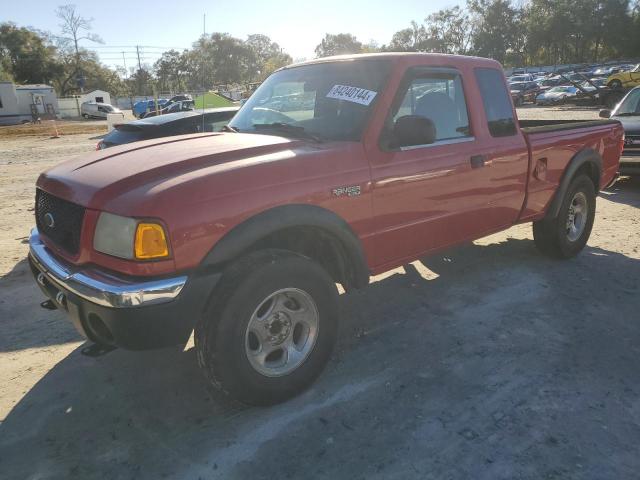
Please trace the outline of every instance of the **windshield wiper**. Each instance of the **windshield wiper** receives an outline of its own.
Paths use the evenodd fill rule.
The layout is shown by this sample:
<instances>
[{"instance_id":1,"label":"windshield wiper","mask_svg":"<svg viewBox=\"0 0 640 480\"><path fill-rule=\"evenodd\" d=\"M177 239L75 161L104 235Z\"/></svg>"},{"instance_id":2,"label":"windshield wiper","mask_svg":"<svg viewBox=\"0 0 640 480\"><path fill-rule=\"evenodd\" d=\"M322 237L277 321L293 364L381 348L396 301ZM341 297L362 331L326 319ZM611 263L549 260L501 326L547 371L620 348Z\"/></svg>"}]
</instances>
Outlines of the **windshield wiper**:
<instances>
[{"instance_id":1,"label":"windshield wiper","mask_svg":"<svg viewBox=\"0 0 640 480\"><path fill-rule=\"evenodd\" d=\"M272 122L274 123L262 124L253 124L253 127L257 130L271 130L280 131L284 133L303 138L310 139L318 143L322 143L324 140L320 137L307 131L301 126L296 126L288 123L280 122Z\"/></svg>"},{"instance_id":2,"label":"windshield wiper","mask_svg":"<svg viewBox=\"0 0 640 480\"><path fill-rule=\"evenodd\" d=\"M237 127L233 127L228 125L224 125L221 129L221 131L226 132L239 133L239 129Z\"/></svg>"},{"instance_id":3,"label":"windshield wiper","mask_svg":"<svg viewBox=\"0 0 640 480\"><path fill-rule=\"evenodd\" d=\"M640 112L625 112L621 113L615 114L616 118L618 116L640 116Z\"/></svg>"}]
</instances>

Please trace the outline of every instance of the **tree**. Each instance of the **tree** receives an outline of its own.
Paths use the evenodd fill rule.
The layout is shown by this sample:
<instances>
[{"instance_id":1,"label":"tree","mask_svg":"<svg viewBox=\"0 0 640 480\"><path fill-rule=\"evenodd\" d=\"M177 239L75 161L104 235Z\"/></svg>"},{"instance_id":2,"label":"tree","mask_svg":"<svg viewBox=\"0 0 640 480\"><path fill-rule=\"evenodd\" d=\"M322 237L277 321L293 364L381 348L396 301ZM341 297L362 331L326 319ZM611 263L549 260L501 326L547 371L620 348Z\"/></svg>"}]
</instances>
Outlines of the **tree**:
<instances>
[{"instance_id":1,"label":"tree","mask_svg":"<svg viewBox=\"0 0 640 480\"><path fill-rule=\"evenodd\" d=\"M53 79L61 73L61 68L56 59L56 48L50 44L43 33L27 28L20 28L12 23L1 23L0 28L0 70L3 79L22 83L51 83Z\"/></svg>"},{"instance_id":2,"label":"tree","mask_svg":"<svg viewBox=\"0 0 640 480\"><path fill-rule=\"evenodd\" d=\"M248 80L253 81L259 79L261 80L277 69L292 62L292 58L287 54L283 50L277 43L272 41L268 36L260 34L249 35L245 42L249 55L249 60L247 70Z\"/></svg>"},{"instance_id":3,"label":"tree","mask_svg":"<svg viewBox=\"0 0 640 480\"><path fill-rule=\"evenodd\" d=\"M189 74L187 78L187 88L193 90L208 90L217 85L224 85L243 82L248 79L249 66L254 58L245 42L226 33L214 33L208 36L201 36L193 45L192 49L185 53L185 65Z\"/></svg>"},{"instance_id":4,"label":"tree","mask_svg":"<svg viewBox=\"0 0 640 480\"><path fill-rule=\"evenodd\" d=\"M423 48L428 51L451 54L464 54L468 53L472 37L472 26L468 14L458 6L454 6L456 7L443 9L430 15L425 19Z\"/></svg>"},{"instance_id":5,"label":"tree","mask_svg":"<svg viewBox=\"0 0 640 480\"><path fill-rule=\"evenodd\" d=\"M278 69L283 67L292 63L292 59L291 56L283 52L275 55L267 59L263 65L259 74L258 79L262 81L268 77L272 73Z\"/></svg>"},{"instance_id":6,"label":"tree","mask_svg":"<svg viewBox=\"0 0 640 480\"><path fill-rule=\"evenodd\" d=\"M186 83L185 78L187 72L185 55L173 49L163 53L161 57L154 63L153 71L157 80L157 84L159 91L164 92L184 91Z\"/></svg>"},{"instance_id":7,"label":"tree","mask_svg":"<svg viewBox=\"0 0 640 480\"><path fill-rule=\"evenodd\" d=\"M82 72L85 87L87 90L100 89L106 90L115 95L125 91L124 83L116 72L103 65L101 65L95 52L91 52L81 48L78 52L77 57L74 52L61 52L58 58L61 74L56 76L52 82L57 91L60 96L67 96L78 92L78 87L76 83L76 72Z\"/></svg>"},{"instance_id":8,"label":"tree","mask_svg":"<svg viewBox=\"0 0 640 480\"><path fill-rule=\"evenodd\" d=\"M78 76L78 83L82 92L84 80L82 74L80 58L80 41L85 40L98 43L103 43L101 38L97 35L90 32L91 28L92 19L87 19L79 15L76 11L76 6L72 4L60 6L56 9L56 15L61 21L60 27L62 35L58 37L60 42L59 49L67 51L72 48L75 54L75 70L71 73Z\"/></svg>"},{"instance_id":9,"label":"tree","mask_svg":"<svg viewBox=\"0 0 640 480\"><path fill-rule=\"evenodd\" d=\"M468 7L475 20L475 30L473 36L473 42L475 53L479 55L492 58L504 63L508 51L512 50L516 44L516 36L520 27L518 23L519 13L509 0L469 0Z\"/></svg>"},{"instance_id":10,"label":"tree","mask_svg":"<svg viewBox=\"0 0 640 480\"><path fill-rule=\"evenodd\" d=\"M411 27L399 31L394 34L390 43L388 46L382 47L387 51L397 51L401 52L422 51L425 49L426 32L424 26L418 25L415 21L411 21Z\"/></svg>"},{"instance_id":11,"label":"tree","mask_svg":"<svg viewBox=\"0 0 640 480\"><path fill-rule=\"evenodd\" d=\"M357 40L355 36L345 33L338 34L326 34L324 38L319 45L316 46L315 51L317 58L337 55L362 53L363 48L362 43Z\"/></svg>"}]
</instances>

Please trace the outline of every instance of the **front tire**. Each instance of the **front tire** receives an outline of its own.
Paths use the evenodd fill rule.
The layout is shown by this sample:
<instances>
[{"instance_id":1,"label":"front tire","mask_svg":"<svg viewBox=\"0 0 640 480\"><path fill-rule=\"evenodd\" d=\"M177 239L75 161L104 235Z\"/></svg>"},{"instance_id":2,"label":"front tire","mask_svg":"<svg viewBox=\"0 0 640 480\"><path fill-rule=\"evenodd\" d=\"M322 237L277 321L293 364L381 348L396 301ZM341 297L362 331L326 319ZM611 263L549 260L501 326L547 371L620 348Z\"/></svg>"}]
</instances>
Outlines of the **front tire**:
<instances>
[{"instance_id":1,"label":"front tire","mask_svg":"<svg viewBox=\"0 0 640 480\"><path fill-rule=\"evenodd\" d=\"M591 179L585 175L580 175L571 182L564 197L557 217L552 219L545 219L533 223L533 231L535 244L542 253L555 258L567 259L577 255L585 246L589 238L593 225L595 216L596 196L595 188Z\"/></svg>"},{"instance_id":2,"label":"front tire","mask_svg":"<svg viewBox=\"0 0 640 480\"><path fill-rule=\"evenodd\" d=\"M322 371L329 359L337 336L338 294L334 281L322 267L307 257L289 251L269 249L252 253L235 262L225 271L208 307L195 328L194 336L198 362L206 377L217 390L247 404L256 405L269 405L284 401L298 394L310 385Z\"/></svg>"}]
</instances>

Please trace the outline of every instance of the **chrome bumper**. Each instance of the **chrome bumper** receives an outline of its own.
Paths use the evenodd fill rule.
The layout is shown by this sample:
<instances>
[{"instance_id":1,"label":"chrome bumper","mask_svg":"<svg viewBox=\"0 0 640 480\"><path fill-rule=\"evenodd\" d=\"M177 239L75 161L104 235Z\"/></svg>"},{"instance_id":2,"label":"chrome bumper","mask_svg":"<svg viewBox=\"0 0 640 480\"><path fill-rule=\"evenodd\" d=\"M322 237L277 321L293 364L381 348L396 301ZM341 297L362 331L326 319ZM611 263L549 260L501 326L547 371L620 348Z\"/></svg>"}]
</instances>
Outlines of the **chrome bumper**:
<instances>
[{"instance_id":1,"label":"chrome bumper","mask_svg":"<svg viewBox=\"0 0 640 480\"><path fill-rule=\"evenodd\" d=\"M102 306L114 308L126 308L146 306L169 302L175 299L182 290L187 281L187 276L182 276L158 280L142 282L135 282L112 275L93 268L77 268L64 263L53 257L40 238L38 230L34 227L29 238L30 256L33 263L40 272L36 279L42 284L45 278L58 287L71 292L88 301Z\"/></svg>"}]
</instances>

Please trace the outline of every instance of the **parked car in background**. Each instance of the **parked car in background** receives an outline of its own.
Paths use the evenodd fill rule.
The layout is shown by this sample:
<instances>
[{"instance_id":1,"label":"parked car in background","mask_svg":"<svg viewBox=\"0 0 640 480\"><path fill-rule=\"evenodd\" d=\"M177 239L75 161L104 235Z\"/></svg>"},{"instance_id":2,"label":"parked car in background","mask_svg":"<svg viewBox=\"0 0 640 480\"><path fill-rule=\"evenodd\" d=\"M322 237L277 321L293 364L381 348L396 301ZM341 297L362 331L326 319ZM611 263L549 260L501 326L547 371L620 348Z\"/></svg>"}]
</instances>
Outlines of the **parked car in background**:
<instances>
[{"instance_id":1,"label":"parked car in background","mask_svg":"<svg viewBox=\"0 0 640 480\"><path fill-rule=\"evenodd\" d=\"M133 105L132 112L136 118L140 118L146 113L151 110L155 110L157 106L159 109L163 108L168 101L167 99L158 99L157 103L153 100L144 100L137 102Z\"/></svg>"},{"instance_id":2,"label":"parked car in background","mask_svg":"<svg viewBox=\"0 0 640 480\"><path fill-rule=\"evenodd\" d=\"M149 118L154 116L180 112L190 111L194 110L194 100L180 100L173 102L168 102L162 109L158 110L151 110L144 114L141 118Z\"/></svg>"},{"instance_id":3,"label":"parked car in background","mask_svg":"<svg viewBox=\"0 0 640 480\"><path fill-rule=\"evenodd\" d=\"M534 80L534 79L533 75L529 74L523 74L521 75L514 75L508 78L509 83L529 82Z\"/></svg>"},{"instance_id":4,"label":"parked car in background","mask_svg":"<svg viewBox=\"0 0 640 480\"><path fill-rule=\"evenodd\" d=\"M582 88L588 91L596 90L600 88L605 88L606 86L606 78L592 78L587 81L582 82L580 85Z\"/></svg>"},{"instance_id":5,"label":"parked car in background","mask_svg":"<svg viewBox=\"0 0 640 480\"><path fill-rule=\"evenodd\" d=\"M565 81L559 76L551 76L537 82L539 87L540 93L548 90L556 86L562 85Z\"/></svg>"},{"instance_id":6,"label":"parked car in background","mask_svg":"<svg viewBox=\"0 0 640 480\"><path fill-rule=\"evenodd\" d=\"M632 69L628 71L619 72L608 77L607 81L607 85L612 89L623 89L635 87L640 85L640 63Z\"/></svg>"},{"instance_id":7,"label":"parked car in background","mask_svg":"<svg viewBox=\"0 0 640 480\"><path fill-rule=\"evenodd\" d=\"M625 138L624 149L620 161L620 173L630 175L640 175L640 86L633 88L613 110L602 110L599 115L604 118L611 118L621 122L625 132Z\"/></svg>"},{"instance_id":8,"label":"parked car in background","mask_svg":"<svg viewBox=\"0 0 640 480\"><path fill-rule=\"evenodd\" d=\"M192 96L188 94L179 94L171 97L167 102L165 106L167 106L170 104L180 101L189 101L193 100Z\"/></svg>"},{"instance_id":9,"label":"parked car in background","mask_svg":"<svg viewBox=\"0 0 640 480\"><path fill-rule=\"evenodd\" d=\"M523 105L524 103L529 102L536 103L536 98L540 91L540 88L536 82L518 82L516 83L509 83L510 91L513 102L517 106Z\"/></svg>"},{"instance_id":10,"label":"parked car in background","mask_svg":"<svg viewBox=\"0 0 640 480\"><path fill-rule=\"evenodd\" d=\"M124 120L124 113L119 109L109 104L104 103L86 102L81 103L81 113L82 117L87 118L102 119L106 119L108 114L121 114Z\"/></svg>"},{"instance_id":11,"label":"parked car in background","mask_svg":"<svg viewBox=\"0 0 640 480\"><path fill-rule=\"evenodd\" d=\"M541 105L552 105L565 103L568 100L574 98L579 90L573 86L556 86L538 95L535 102Z\"/></svg>"},{"instance_id":12,"label":"parked car in background","mask_svg":"<svg viewBox=\"0 0 640 480\"><path fill-rule=\"evenodd\" d=\"M240 107L227 107L223 108L208 109L204 111L194 111L174 113L143 119L117 125L96 145L98 150L137 141L178 135L209 132L219 132L233 117Z\"/></svg>"}]
</instances>

